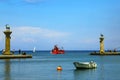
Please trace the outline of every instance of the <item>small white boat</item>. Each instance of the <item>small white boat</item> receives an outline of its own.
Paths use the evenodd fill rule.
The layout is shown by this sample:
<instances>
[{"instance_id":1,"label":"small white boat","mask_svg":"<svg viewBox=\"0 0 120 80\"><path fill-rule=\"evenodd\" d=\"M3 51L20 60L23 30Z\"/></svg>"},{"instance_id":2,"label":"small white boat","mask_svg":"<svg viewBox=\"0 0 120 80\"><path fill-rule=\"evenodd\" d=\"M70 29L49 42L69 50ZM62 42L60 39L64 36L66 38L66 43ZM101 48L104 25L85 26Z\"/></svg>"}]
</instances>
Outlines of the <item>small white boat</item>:
<instances>
[{"instance_id":1,"label":"small white boat","mask_svg":"<svg viewBox=\"0 0 120 80\"><path fill-rule=\"evenodd\" d=\"M36 47L33 48L33 53L37 52L36 51Z\"/></svg>"},{"instance_id":2,"label":"small white boat","mask_svg":"<svg viewBox=\"0 0 120 80\"><path fill-rule=\"evenodd\" d=\"M90 69L98 67L97 66L97 64L95 62L91 61L89 62L75 62L73 63L77 70L78 69Z\"/></svg>"}]
</instances>

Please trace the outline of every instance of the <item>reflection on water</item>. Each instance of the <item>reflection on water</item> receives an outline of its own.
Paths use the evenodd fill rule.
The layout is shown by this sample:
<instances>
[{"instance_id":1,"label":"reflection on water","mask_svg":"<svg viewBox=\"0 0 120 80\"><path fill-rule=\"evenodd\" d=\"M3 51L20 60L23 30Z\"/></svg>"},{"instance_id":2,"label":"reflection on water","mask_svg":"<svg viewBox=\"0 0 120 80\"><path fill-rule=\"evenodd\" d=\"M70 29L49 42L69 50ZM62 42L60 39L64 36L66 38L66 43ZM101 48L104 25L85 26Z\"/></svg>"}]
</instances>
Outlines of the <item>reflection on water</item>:
<instances>
[{"instance_id":1,"label":"reflection on water","mask_svg":"<svg viewBox=\"0 0 120 80\"><path fill-rule=\"evenodd\" d=\"M100 69L101 70L100 77L102 80L104 80L104 57L102 56L100 56L100 61L101 59L100 66L101 66Z\"/></svg>"},{"instance_id":2,"label":"reflection on water","mask_svg":"<svg viewBox=\"0 0 120 80\"><path fill-rule=\"evenodd\" d=\"M74 80L81 80L79 79L86 80L90 80L90 78L96 78L94 76L94 72L95 74L96 69L75 69L74 72Z\"/></svg>"},{"instance_id":3,"label":"reflection on water","mask_svg":"<svg viewBox=\"0 0 120 80\"><path fill-rule=\"evenodd\" d=\"M10 69L10 60L9 59L5 59L4 71L5 79L3 80L11 80L11 76Z\"/></svg>"},{"instance_id":4,"label":"reflection on water","mask_svg":"<svg viewBox=\"0 0 120 80\"><path fill-rule=\"evenodd\" d=\"M57 73L57 80L61 80L62 74L61 76L62 72L58 70Z\"/></svg>"}]
</instances>

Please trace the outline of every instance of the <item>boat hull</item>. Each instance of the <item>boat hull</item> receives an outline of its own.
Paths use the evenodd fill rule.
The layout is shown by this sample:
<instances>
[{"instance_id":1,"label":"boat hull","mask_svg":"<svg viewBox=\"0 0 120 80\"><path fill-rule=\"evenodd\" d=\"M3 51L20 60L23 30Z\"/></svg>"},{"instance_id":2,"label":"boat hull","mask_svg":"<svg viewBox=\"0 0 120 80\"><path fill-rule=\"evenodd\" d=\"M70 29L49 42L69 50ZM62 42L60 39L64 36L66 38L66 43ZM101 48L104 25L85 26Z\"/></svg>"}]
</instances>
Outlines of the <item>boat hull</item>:
<instances>
[{"instance_id":1,"label":"boat hull","mask_svg":"<svg viewBox=\"0 0 120 80\"><path fill-rule=\"evenodd\" d=\"M53 49L52 54L64 54L64 50L57 50L59 51L54 50Z\"/></svg>"},{"instance_id":2,"label":"boat hull","mask_svg":"<svg viewBox=\"0 0 120 80\"><path fill-rule=\"evenodd\" d=\"M75 62L73 63L77 70L78 69L92 69L97 67L97 64L94 62Z\"/></svg>"}]
</instances>

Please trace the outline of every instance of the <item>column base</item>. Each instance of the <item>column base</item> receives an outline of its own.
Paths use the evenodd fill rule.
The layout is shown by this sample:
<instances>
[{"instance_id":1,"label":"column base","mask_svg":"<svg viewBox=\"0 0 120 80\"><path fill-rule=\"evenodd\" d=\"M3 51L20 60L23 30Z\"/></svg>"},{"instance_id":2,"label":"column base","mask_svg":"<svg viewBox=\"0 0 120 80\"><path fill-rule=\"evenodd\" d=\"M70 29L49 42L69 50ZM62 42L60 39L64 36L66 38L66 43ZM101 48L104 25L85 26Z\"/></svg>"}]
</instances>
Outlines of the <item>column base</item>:
<instances>
[{"instance_id":1,"label":"column base","mask_svg":"<svg viewBox=\"0 0 120 80\"><path fill-rule=\"evenodd\" d=\"M3 55L14 55L10 52L4 52Z\"/></svg>"}]
</instances>

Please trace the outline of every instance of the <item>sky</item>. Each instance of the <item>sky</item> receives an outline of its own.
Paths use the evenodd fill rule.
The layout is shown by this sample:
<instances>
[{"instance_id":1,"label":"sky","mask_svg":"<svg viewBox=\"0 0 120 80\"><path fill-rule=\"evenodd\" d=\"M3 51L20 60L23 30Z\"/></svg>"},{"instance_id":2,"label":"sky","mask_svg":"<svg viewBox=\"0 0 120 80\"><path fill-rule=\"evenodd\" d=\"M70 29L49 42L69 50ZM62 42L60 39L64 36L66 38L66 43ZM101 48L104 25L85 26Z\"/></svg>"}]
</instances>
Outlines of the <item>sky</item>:
<instances>
[{"instance_id":1,"label":"sky","mask_svg":"<svg viewBox=\"0 0 120 80\"><path fill-rule=\"evenodd\" d=\"M35 46L37 50L51 50L54 46L55 45L59 45L57 46L62 47L66 50L99 50L99 40L100 34L103 34L105 39L104 38L105 50L110 49L119 48L120 46L120 35L119 37L120 31L120 0L0 0L0 49L4 49L5 45L5 36L3 32L4 30L5 32L5 24L9 24L11 32L12 30L11 39L11 51L12 49L19 50L17 49L28 50L32 50Z\"/></svg>"}]
</instances>

